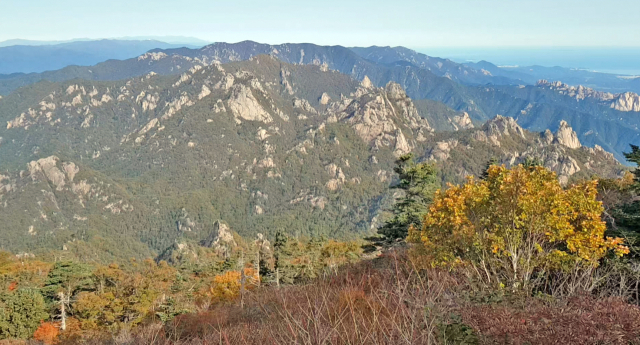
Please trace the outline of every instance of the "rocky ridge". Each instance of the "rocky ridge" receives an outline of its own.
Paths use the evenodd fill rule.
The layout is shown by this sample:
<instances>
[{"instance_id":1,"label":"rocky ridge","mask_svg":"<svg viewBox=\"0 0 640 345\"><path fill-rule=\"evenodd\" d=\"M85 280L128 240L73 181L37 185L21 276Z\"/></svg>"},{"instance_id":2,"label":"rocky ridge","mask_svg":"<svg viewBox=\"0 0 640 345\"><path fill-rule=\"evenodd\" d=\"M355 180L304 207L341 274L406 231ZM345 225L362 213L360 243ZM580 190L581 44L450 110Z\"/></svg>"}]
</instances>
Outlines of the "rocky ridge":
<instances>
[{"instance_id":1,"label":"rocky ridge","mask_svg":"<svg viewBox=\"0 0 640 345\"><path fill-rule=\"evenodd\" d=\"M599 91L579 85L577 86L571 86L561 82L560 81L550 82L546 80L541 80L537 82L536 86L545 88L549 88L559 93L576 99L577 100L592 99L600 102L613 109L624 112L640 112L640 95L630 92L618 93L616 94L607 92Z\"/></svg>"},{"instance_id":2,"label":"rocky ridge","mask_svg":"<svg viewBox=\"0 0 640 345\"><path fill-rule=\"evenodd\" d=\"M522 129L513 118L498 116L484 124L481 128L468 130L456 137L436 142L427 152L427 157L437 162L445 162L453 159L454 153L472 156L486 154L482 151L490 150L492 156L508 167L523 163L530 158L539 161L547 168L557 173L559 179L562 184L566 184L580 172L585 172L587 177L595 171L602 169L608 170L610 174L619 174L624 171L611 153L607 152L597 145L593 148L582 146L576 134L566 121L561 121L559 128L556 133L546 130L541 133L532 133ZM471 173L460 171L462 175ZM477 145L483 143L489 146Z\"/></svg>"},{"instance_id":3,"label":"rocky ridge","mask_svg":"<svg viewBox=\"0 0 640 345\"><path fill-rule=\"evenodd\" d=\"M190 69L174 76L148 75L115 82L76 81L46 85L6 97L0 103L0 119L8 125L0 130L0 157L5 172L0 179L0 216L9 219L7 232L0 233L0 241L12 249L24 251L44 241L54 249L87 243L90 253L108 252L104 238L126 238L132 253L182 252L190 257L204 240L214 253L225 236L219 236L224 223L246 238L254 238L258 232L268 237L282 227L307 235L342 235L369 231L390 197L387 186L394 181L393 164L398 156L412 151L421 159L433 158L445 181L458 182L468 174L478 174L492 155L513 164L528 157L547 157L550 166L567 178L591 169L607 177L613 173L603 165L618 166L596 149L572 149L571 133L555 135L551 144L521 128L511 117L499 117L477 129L463 112L449 117L459 131L435 133L428 120L420 117L416 106L400 85L392 82L378 88L367 76L358 81L318 65L296 65L284 63L271 56L259 56L247 61L225 64L195 61ZM163 61L169 57L149 55L139 61ZM210 239L214 225L219 219L217 236ZM41 221L40 204L48 221ZM52 192L59 208L49 200ZM580 172L570 166L573 159Z\"/></svg>"}]
</instances>

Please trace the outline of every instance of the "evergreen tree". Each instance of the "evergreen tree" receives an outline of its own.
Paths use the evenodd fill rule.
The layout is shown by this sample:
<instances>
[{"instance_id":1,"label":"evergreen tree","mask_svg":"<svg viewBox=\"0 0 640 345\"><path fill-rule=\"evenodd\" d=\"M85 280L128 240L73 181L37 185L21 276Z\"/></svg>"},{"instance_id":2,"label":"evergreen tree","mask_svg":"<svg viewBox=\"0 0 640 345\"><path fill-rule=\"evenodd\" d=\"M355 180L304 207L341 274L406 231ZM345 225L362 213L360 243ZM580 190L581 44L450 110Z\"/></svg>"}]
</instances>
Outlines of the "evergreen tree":
<instances>
[{"instance_id":1,"label":"evergreen tree","mask_svg":"<svg viewBox=\"0 0 640 345\"><path fill-rule=\"evenodd\" d=\"M497 158L495 157L491 157L490 159L485 166L485 167L482 172L480 178L482 180L487 180L488 176L488 172L490 167L496 165L498 165L499 162Z\"/></svg>"},{"instance_id":2,"label":"evergreen tree","mask_svg":"<svg viewBox=\"0 0 640 345\"><path fill-rule=\"evenodd\" d=\"M403 239L407 236L409 227L413 225L420 228L422 222L422 218L427 212L435 192L439 186L437 181L436 170L434 166L426 162L418 163L414 162L414 155L410 153L400 157L396 162L396 166L394 170L398 175L399 179L399 183L391 188L403 190L404 195L396 201L392 209L393 217L387 221L378 229L378 233L382 235L388 240Z\"/></svg>"},{"instance_id":3,"label":"evergreen tree","mask_svg":"<svg viewBox=\"0 0 640 345\"><path fill-rule=\"evenodd\" d=\"M297 266L294 264L293 260L299 253L298 243L282 231L278 230L276 234L273 249L274 247L274 253L275 263L274 267L275 273L275 279L277 284L293 284L298 276Z\"/></svg>"},{"instance_id":4,"label":"evergreen tree","mask_svg":"<svg viewBox=\"0 0 640 345\"><path fill-rule=\"evenodd\" d=\"M634 163L636 164L637 168L633 171L635 184L634 188L637 190L640 190L640 147L635 145L630 145L631 149L631 152L626 153L623 153L628 162Z\"/></svg>"},{"instance_id":5,"label":"evergreen tree","mask_svg":"<svg viewBox=\"0 0 640 345\"><path fill-rule=\"evenodd\" d=\"M31 337L42 321L46 320L49 317L44 300L41 294L32 290L19 290L12 293L0 293L0 339L27 339Z\"/></svg>"},{"instance_id":6,"label":"evergreen tree","mask_svg":"<svg viewBox=\"0 0 640 345\"><path fill-rule=\"evenodd\" d=\"M42 291L44 295L49 298L55 299L60 292L64 292L67 297L73 296L78 291L89 288L92 284L92 267L86 264L84 264L69 261L65 262L57 262L53 268L49 273Z\"/></svg>"},{"instance_id":7,"label":"evergreen tree","mask_svg":"<svg viewBox=\"0 0 640 345\"><path fill-rule=\"evenodd\" d=\"M522 164L525 168L529 168L529 169L537 167L541 167L544 166L544 161L543 163L540 159L533 157L526 157L524 162Z\"/></svg>"},{"instance_id":8,"label":"evergreen tree","mask_svg":"<svg viewBox=\"0 0 640 345\"><path fill-rule=\"evenodd\" d=\"M636 169L632 172L634 176L632 185L626 187L627 191L626 198L610 212L614 220L614 224L608 233L611 235L618 235L626 237L631 247L633 257L640 257L640 203L637 199L637 196L640 191L640 147L635 145L630 145L632 152L623 153L627 161L636 164Z\"/></svg>"}]
</instances>

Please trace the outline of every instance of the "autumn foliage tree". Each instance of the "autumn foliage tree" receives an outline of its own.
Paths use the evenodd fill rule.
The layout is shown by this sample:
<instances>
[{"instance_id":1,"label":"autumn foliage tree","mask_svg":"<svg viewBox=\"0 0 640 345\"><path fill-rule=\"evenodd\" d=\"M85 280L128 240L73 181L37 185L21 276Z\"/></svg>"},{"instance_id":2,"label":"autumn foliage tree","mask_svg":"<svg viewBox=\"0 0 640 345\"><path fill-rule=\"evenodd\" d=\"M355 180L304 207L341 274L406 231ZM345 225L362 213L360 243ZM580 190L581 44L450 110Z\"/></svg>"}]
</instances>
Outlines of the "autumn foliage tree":
<instances>
[{"instance_id":1,"label":"autumn foliage tree","mask_svg":"<svg viewBox=\"0 0 640 345\"><path fill-rule=\"evenodd\" d=\"M210 288L210 292L214 301L220 302L233 300L240 295L242 283L242 276L241 271L228 271L215 277L214 278L212 286ZM253 288L256 284L249 278L256 276L256 272L251 268L244 268L245 282L245 288L248 289Z\"/></svg>"},{"instance_id":2,"label":"autumn foliage tree","mask_svg":"<svg viewBox=\"0 0 640 345\"><path fill-rule=\"evenodd\" d=\"M597 265L599 260L610 250L621 256L629 252L622 239L605 237L606 224L601 218L603 210L602 204L597 200L597 181L589 181L563 189L554 173L540 166L506 168L502 166L490 166L486 180L479 181L472 178L463 186L450 186L445 190L438 191L420 229L412 227L408 240L417 244L416 251L424 263L433 266L466 266L486 283L510 284L514 287L526 287L534 276L555 270L571 269L578 265Z\"/></svg>"},{"instance_id":3,"label":"autumn foliage tree","mask_svg":"<svg viewBox=\"0 0 640 345\"><path fill-rule=\"evenodd\" d=\"M43 342L45 344L50 345L55 343L59 334L59 327L55 323L49 322L42 322L41 324L35 332L32 339Z\"/></svg>"}]
</instances>

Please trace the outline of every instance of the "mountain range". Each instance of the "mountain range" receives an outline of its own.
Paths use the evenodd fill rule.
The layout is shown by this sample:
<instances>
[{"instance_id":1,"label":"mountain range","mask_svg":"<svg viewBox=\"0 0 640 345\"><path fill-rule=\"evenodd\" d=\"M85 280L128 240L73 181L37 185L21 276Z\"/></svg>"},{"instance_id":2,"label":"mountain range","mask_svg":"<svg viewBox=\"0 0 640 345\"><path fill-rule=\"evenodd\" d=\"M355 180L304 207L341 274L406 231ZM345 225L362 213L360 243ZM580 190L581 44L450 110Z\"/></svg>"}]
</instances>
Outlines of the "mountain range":
<instances>
[{"instance_id":1,"label":"mountain range","mask_svg":"<svg viewBox=\"0 0 640 345\"><path fill-rule=\"evenodd\" d=\"M197 45L181 43L168 43L156 40L108 40L87 40L66 42L51 44L41 44L44 42L34 42L17 40L0 43L0 74L35 73L60 69L72 65L89 66L112 59L124 60L138 56L152 49L159 48L176 48L185 46L194 47Z\"/></svg>"},{"instance_id":2,"label":"mountain range","mask_svg":"<svg viewBox=\"0 0 640 345\"><path fill-rule=\"evenodd\" d=\"M396 195L388 187L394 180L393 168L396 157L410 152L437 165L441 182L463 182L468 175L479 175L492 157L509 166L535 158L557 173L563 184L593 175L617 176L626 169L601 146L584 147L570 122L558 121L556 131L533 132L522 128L511 116L494 116L483 122L433 99L412 100L409 89L416 93L432 90L432 95L478 90L416 66L381 66L345 48L282 45L268 55L249 56L251 51L262 52L257 46L246 45L244 52L222 45L209 46L207 55L180 55L175 51L154 51L131 60L106 62L92 68L106 77L107 66L131 68L117 70L124 76L144 69L146 74L110 80L87 80L45 81L25 86L0 99L0 120L8 126L0 128L0 218L4 220L0 234L0 248L18 252L70 251L82 259L106 262L158 255L183 239L203 241L218 219L246 238L260 233L271 236L281 228L294 235L351 238L373 233ZM387 80L414 72L418 82L434 83L429 88ZM348 74L337 72L350 66Z\"/></svg>"}]
</instances>

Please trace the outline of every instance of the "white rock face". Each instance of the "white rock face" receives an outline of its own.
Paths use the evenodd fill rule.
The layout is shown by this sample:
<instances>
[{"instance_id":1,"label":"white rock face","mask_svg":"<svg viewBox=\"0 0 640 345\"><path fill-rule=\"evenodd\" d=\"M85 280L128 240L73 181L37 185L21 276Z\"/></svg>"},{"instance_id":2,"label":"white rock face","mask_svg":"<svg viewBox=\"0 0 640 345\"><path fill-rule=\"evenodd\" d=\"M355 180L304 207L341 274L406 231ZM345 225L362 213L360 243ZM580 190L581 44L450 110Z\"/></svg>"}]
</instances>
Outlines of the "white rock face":
<instances>
[{"instance_id":1,"label":"white rock face","mask_svg":"<svg viewBox=\"0 0 640 345\"><path fill-rule=\"evenodd\" d=\"M326 92L322 94L319 100L320 104L325 105L327 105L329 103L331 99L329 95Z\"/></svg>"},{"instance_id":2,"label":"white rock face","mask_svg":"<svg viewBox=\"0 0 640 345\"><path fill-rule=\"evenodd\" d=\"M457 130L464 129L469 129L474 128L474 126L467 112L465 112L461 115L455 116L454 117L449 119L449 122L454 126L454 130L459 131Z\"/></svg>"},{"instance_id":3,"label":"white rock face","mask_svg":"<svg viewBox=\"0 0 640 345\"><path fill-rule=\"evenodd\" d=\"M211 90L205 85L202 85L202 89L199 95L198 94L198 99L201 100L205 97L211 94Z\"/></svg>"},{"instance_id":4,"label":"white rock face","mask_svg":"<svg viewBox=\"0 0 640 345\"><path fill-rule=\"evenodd\" d=\"M346 181L346 177L343 172L342 169L333 163L325 166L325 170L331 178L325 185L326 188L331 191L335 191L339 189Z\"/></svg>"},{"instance_id":5,"label":"white rock face","mask_svg":"<svg viewBox=\"0 0 640 345\"><path fill-rule=\"evenodd\" d=\"M152 129L157 126L158 122L158 118L154 118L148 122L138 133L139 135L143 135L150 131Z\"/></svg>"},{"instance_id":6,"label":"white rock face","mask_svg":"<svg viewBox=\"0 0 640 345\"><path fill-rule=\"evenodd\" d=\"M74 179L76 174L78 173L80 169L72 162L64 162L62 166L65 173L66 173L67 177L70 182L73 182Z\"/></svg>"},{"instance_id":7,"label":"white rock face","mask_svg":"<svg viewBox=\"0 0 640 345\"><path fill-rule=\"evenodd\" d=\"M582 146L575 132L567 123L564 119L560 124L559 128L555 136L555 141L559 144L563 145L569 148L576 149Z\"/></svg>"},{"instance_id":8,"label":"white rock face","mask_svg":"<svg viewBox=\"0 0 640 345\"><path fill-rule=\"evenodd\" d=\"M235 77L231 74L226 74L219 82L214 85L214 89L221 89L226 90L230 89L233 85L235 80Z\"/></svg>"},{"instance_id":9,"label":"white rock face","mask_svg":"<svg viewBox=\"0 0 640 345\"><path fill-rule=\"evenodd\" d=\"M611 108L621 111L628 112L640 112L640 95L631 92L627 92L621 94L616 97L611 105Z\"/></svg>"},{"instance_id":10,"label":"white rock face","mask_svg":"<svg viewBox=\"0 0 640 345\"><path fill-rule=\"evenodd\" d=\"M251 89L242 84L238 84L233 87L232 94L228 102L228 106L229 108L237 119L242 119L250 121L258 121L266 123L272 122L273 118L262 107L253 95Z\"/></svg>"},{"instance_id":11,"label":"white rock face","mask_svg":"<svg viewBox=\"0 0 640 345\"><path fill-rule=\"evenodd\" d=\"M450 151L458 146L458 141L452 139L447 141L437 142L434 148L429 151L428 156L430 160L445 161L450 157Z\"/></svg>"},{"instance_id":12,"label":"white rock face","mask_svg":"<svg viewBox=\"0 0 640 345\"><path fill-rule=\"evenodd\" d=\"M218 220L214 223L213 230L207 238L200 243L202 246L214 249L219 256L227 257L230 253L233 248L237 247L237 244L234 238L230 228L228 225Z\"/></svg>"},{"instance_id":13,"label":"white rock face","mask_svg":"<svg viewBox=\"0 0 640 345\"><path fill-rule=\"evenodd\" d=\"M303 110L307 112L315 114L317 111L311 105L307 100L303 99L294 98L293 103L293 105L294 109L298 109Z\"/></svg>"},{"instance_id":14,"label":"white rock face","mask_svg":"<svg viewBox=\"0 0 640 345\"><path fill-rule=\"evenodd\" d=\"M424 134L432 131L427 121L420 117L411 99L407 97L403 89L396 83L391 82L384 88L368 87L370 88L359 87L355 95L355 99L344 98L329 104L327 108L327 122L331 123L339 121L349 124L364 141L372 144L373 148L390 147L396 156L410 152L415 145L415 141L424 139Z\"/></svg>"},{"instance_id":15,"label":"white rock face","mask_svg":"<svg viewBox=\"0 0 640 345\"><path fill-rule=\"evenodd\" d=\"M488 122L487 125L488 134L512 135L516 135L522 137L520 138L525 138L524 131L517 123L516 120L511 117L505 117L498 114L494 119Z\"/></svg>"},{"instance_id":16,"label":"white rock face","mask_svg":"<svg viewBox=\"0 0 640 345\"><path fill-rule=\"evenodd\" d=\"M476 140L486 142L496 146L501 146L500 139L504 136L514 136L516 137L525 138L524 130L517 124L516 120L510 117L505 117L498 114L496 117L486 122L481 129L473 133L472 137Z\"/></svg>"},{"instance_id":17,"label":"white rock face","mask_svg":"<svg viewBox=\"0 0 640 345\"><path fill-rule=\"evenodd\" d=\"M397 156L401 156L405 154L410 153L412 149L411 145L408 142L402 131L398 129L395 134L396 142L394 149L394 154Z\"/></svg>"},{"instance_id":18,"label":"white rock face","mask_svg":"<svg viewBox=\"0 0 640 345\"><path fill-rule=\"evenodd\" d=\"M139 56L137 60L140 61L145 60L158 61L169 56L165 53L161 52L149 52Z\"/></svg>"},{"instance_id":19,"label":"white rock face","mask_svg":"<svg viewBox=\"0 0 640 345\"><path fill-rule=\"evenodd\" d=\"M51 156L49 157L40 159L36 161L31 161L28 165L28 169L33 180L35 181L42 178L44 176L46 180L52 183L56 188L59 191L63 189L66 183L65 179L65 175L57 166L59 158L55 156Z\"/></svg>"},{"instance_id":20,"label":"white rock face","mask_svg":"<svg viewBox=\"0 0 640 345\"><path fill-rule=\"evenodd\" d=\"M607 92L598 91L581 85L577 86L571 86L559 81L551 82L544 80L540 80L536 85L539 87L548 88L558 92L558 93L569 96L577 100L592 99L599 101L603 104L609 106L610 108L625 112L640 112L640 95L630 92L615 94Z\"/></svg>"},{"instance_id":21,"label":"white rock face","mask_svg":"<svg viewBox=\"0 0 640 345\"><path fill-rule=\"evenodd\" d=\"M543 143L548 144L546 145L551 145L555 139L555 137L552 132L548 129L546 129L541 135Z\"/></svg>"},{"instance_id":22,"label":"white rock face","mask_svg":"<svg viewBox=\"0 0 640 345\"><path fill-rule=\"evenodd\" d=\"M368 77L369 76L365 76L362 81L361 84L361 86L367 89L370 89L374 87L373 83L371 81Z\"/></svg>"}]
</instances>

